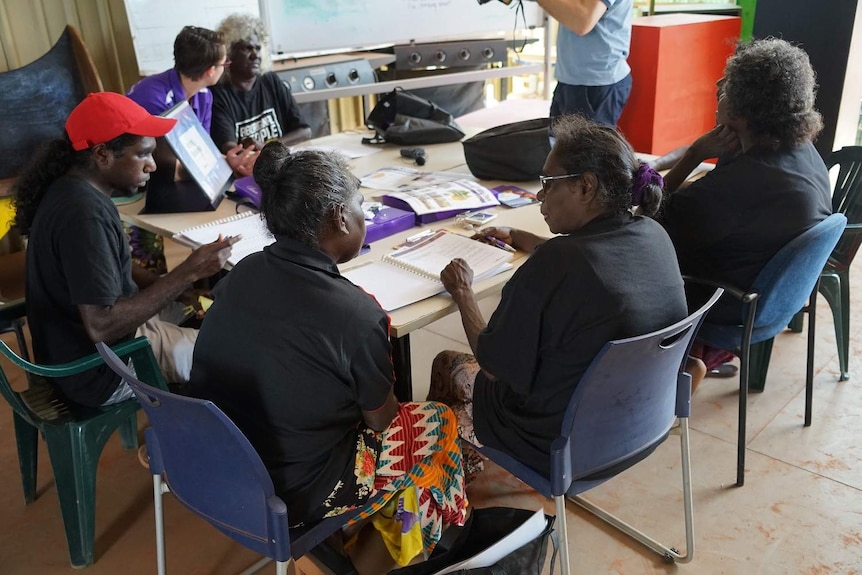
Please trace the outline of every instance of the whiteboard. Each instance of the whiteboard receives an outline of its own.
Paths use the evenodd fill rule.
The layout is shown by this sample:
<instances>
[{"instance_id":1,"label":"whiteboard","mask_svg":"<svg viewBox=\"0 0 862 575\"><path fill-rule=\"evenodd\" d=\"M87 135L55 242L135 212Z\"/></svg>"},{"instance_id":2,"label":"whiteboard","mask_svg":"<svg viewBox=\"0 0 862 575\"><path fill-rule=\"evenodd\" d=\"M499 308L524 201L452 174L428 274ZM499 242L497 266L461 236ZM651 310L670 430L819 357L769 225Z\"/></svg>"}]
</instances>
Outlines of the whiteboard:
<instances>
[{"instance_id":1,"label":"whiteboard","mask_svg":"<svg viewBox=\"0 0 862 575\"><path fill-rule=\"evenodd\" d=\"M173 47L174 39L184 26L191 25L215 30L219 23L227 16L234 13L242 13L260 17L258 0L124 0L140 75L145 76L160 72L173 67Z\"/></svg>"},{"instance_id":2,"label":"whiteboard","mask_svg":"<svg viewBox=\"0 0 862 575\"><path fill-rule=\"evenodd\" d=\"M271 32L270 47L273 53L290 56L369 47L452 38L477 37L505 34L512 35L514 29L523 30L524 22L519 14L516 21L515 2L507 6L495 0L480 6L476 0L260 0L261 15ZM524 1L527 27L542 26L542 12L535 1Z\"/></svg>"}]
</instances>

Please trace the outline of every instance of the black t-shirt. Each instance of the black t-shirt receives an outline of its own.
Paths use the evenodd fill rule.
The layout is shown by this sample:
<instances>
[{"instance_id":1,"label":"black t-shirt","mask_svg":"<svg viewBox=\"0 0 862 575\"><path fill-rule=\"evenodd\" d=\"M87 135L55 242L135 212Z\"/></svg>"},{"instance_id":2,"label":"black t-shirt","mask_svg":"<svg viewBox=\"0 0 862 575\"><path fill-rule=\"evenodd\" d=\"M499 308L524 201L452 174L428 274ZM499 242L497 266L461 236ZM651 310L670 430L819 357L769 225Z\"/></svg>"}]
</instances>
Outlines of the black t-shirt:
<instances>
[{"instance_id":1,"label":"black t-shirt","mask_svg":"<svg viewBox=\"0 0 862 575\"><path fill-rule=\"evenodd\" d=\"M744 290L750 288L758 273L781 247L832 213L828 172L823 161L811 143L793 149L775 151L763 148L755 148L720 162L714 170L666 199L661 220L676 247L682 273L728 283ZM741 306L736 299L726 295L710 313L710 321L735 324L741 321ZM703 300L704 290L696 290L694 298Z\"/></svg>"},{"instance_id":2,"label":"black t-shirt","mask_svg":"<svg viewBox=\"0 0 862 575\"><path fill-rule=\"evenodd\" d=\"M498 381L491 381L480 371L474 387L474 424L478 439L485 445L506 451L540 472L549 473L550 444L559 434L563 417L572 394L593 358L609 340L641 335L669 325L687 316L683 284L672 244L661 226L652 220L627 214L599 216L572 235L556 237L542 244L504 287L501 302L478 339L477 360Z\"/></svg>"},{"instance_id":3,"label":"black t-shirt","mask_svg":"<svg viewBox=\"0 0 862 575\"><path fill-rule=\"evenodd\" d=\"M95 346L86 333L77 305L113 306L118 299L133 296L138 290L132 279L130 252L118 213L110 199L82 179L66 175L55 181L46 191L33 222L29 236L26 267L26 300L35 358L38 363L61 364L95 353ZM99 405L109 398L121 380L107 366L103 365L84 373L56 380L65 396L82 405Z\"/></svg>"},{"instance_id":4,"label":"black t-shirt","mask_svg":"<svg viewBox=\"0 0 862 575\"><path fill-rule=\"evenodd\" d=\"M354 465L357 427L362 419L361 410L371 411L383 406L394 380L388 331L389 317L370 296L341 276L329 256L288 238L278 237L276 243L242 260L215 288L215 302L208 312L196 343L190 384L193 395L212 400L238 425L259 453L272 478L277 493L285 500L292 525L304 521L309 513L319 507L347 467Z\"/></svg>"},{"instance_id":5,"label":"black t-shirt","mask_svg":"<svg viewBox=\"0 0 862 575\"><path fill-rule=\"evenodd\" d=\"M264 143L271 139L278 138L295 129L308 126L302 121L299 108L289 89L273 71L262 75L257 79L250 91L246 92L234 88L229 82L225 81L210 88L213 95L213 108L211 132L212 139L220 150L226 142L234 141L238 143L247 136Z\"/></svg>"}]
</instances>

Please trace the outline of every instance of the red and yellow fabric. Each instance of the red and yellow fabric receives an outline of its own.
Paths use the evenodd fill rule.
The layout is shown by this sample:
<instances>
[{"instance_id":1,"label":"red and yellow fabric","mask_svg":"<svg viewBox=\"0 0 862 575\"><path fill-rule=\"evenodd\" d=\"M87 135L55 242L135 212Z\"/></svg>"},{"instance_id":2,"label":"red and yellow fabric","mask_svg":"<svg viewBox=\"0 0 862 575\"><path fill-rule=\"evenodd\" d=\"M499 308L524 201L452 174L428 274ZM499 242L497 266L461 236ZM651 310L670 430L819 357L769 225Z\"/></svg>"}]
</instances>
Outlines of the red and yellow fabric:
<instances>
[{"instance_id":1,"label":"red and yellow fabric","mask_svg":"<svg viewBox=\"0 0 862 575\"><path fill-rule=\"evenodd\" d=\"M439 541L444 525L463 525L466 518L467 501L456 417L446 405L434 402L411 402L401 404L394 420L382 434L382 444L375 468L370 503L359 511L346 525L351 525L380 513L372 522L381 533L393 558L401 565L406 565L421 552L429 555ZM357 469L367 467L366 462L373 461L373 454L368 457L357 451ZM417 545L415 537L421 531L421 545ZM418 515L418 532L414 526Z\"/></svg>"}]
</instances>

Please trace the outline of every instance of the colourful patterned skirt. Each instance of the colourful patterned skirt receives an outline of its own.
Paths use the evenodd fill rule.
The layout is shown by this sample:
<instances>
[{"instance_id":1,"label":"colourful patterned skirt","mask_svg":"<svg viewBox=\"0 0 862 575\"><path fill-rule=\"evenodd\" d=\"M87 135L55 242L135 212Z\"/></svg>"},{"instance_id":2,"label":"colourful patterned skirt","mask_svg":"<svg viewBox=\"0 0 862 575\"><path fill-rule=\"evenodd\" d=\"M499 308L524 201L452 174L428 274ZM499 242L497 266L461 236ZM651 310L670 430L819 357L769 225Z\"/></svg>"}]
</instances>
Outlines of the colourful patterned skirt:
<instances>
[{"instance_id":1,"label":"colourful patterned skirt","mask_svg":"<svg viewBox=\"0 0 862 575\"><path fill-rule=\"evenodd\" d=\"M418 523L421 529L422 549L427 556L433 550L440 538L444 525L463 525L466 518L467 501L456 417L451 410L443 404L434 402L412 402L400 404L397 414L388 428L380 433L369 432L379 437L379 453L366 433L360 433L356 458L356 485L367 484L370 493L366 505L354 507L358 510L345 525L351 525L362 521L383 510L396 497L414 488L418 507ZM332 504L341 499L338 485L327 500L332 508L326 516L338 515L351 508ZM393 556L403 564L413 557L397 557L390 546ZM405 520L404 525L408 528L413 524Z\"/></svg>"}]
</instances>

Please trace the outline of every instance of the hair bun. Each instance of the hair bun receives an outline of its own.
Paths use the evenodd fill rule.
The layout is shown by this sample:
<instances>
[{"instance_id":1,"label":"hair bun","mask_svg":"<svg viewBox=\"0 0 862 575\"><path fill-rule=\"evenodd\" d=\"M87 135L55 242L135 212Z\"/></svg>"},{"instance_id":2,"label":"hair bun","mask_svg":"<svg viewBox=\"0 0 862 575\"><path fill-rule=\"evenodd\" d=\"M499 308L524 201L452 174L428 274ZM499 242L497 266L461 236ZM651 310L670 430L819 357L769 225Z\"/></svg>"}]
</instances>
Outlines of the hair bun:
<instances>
[{"instance_id":1,"label":"hair bun","mask_svg":"<svg viewBox=\"0 0 862 575\"><path fill-rule=\"evenodd\" d=\"M253 176L256 183L263 189L275 185L279 179L282 171L285 166L292 157L289 147L278 141L273 141L264 146L255 162L253 170Z\"/></svg>"},{"instance_id":2,"label":"hair bun","mask_svg":"<svg viewBox=\"0 0 862 575\"><path fill-rule=\"evenodd\" d=\"M645 189L651 185L655 185L659 188L663 188L664 184L662 176L648 164L641 162L636 170L633 172L631 193L632 195L632 206L640 205Z\"/></svg>"}]
</instances>

